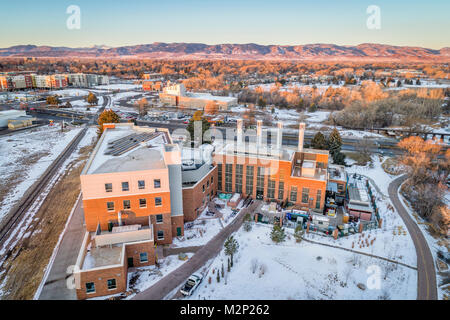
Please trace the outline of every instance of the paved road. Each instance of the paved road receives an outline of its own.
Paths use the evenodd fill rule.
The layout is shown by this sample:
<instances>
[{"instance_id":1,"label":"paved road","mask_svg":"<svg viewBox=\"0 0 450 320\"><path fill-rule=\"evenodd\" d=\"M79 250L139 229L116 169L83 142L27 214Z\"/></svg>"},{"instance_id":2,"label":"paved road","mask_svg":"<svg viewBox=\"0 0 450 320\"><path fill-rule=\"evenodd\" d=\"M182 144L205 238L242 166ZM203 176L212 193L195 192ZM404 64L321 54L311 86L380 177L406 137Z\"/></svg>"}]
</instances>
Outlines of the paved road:
<instances>
[{"instance_id":1,"label":"paved road","mask_svg":"<svg viewBox=\"0 0 450 320\"><path fill-rule=\"evenodd\" d=\"M390 183L388 190L389 196L393 204L400 216L403 220L413 241L416 250L418 275L418 285L417 300L437 300L437 293L436 274L433 256L423 235L421 230L399 200L398 191L401 184L405 181L407 177L405 174Z\"/></svg>"},{"instance_id":2,"label":"paved road","mask_svg":"<svg viewBox=\"0 0 450 320\"><path fill-rule=\"evenodd\" d=\"M206 264L211 259L217 255L223 247L225 241L233 232L237 231L242 224L244 217L247 212L251 212L258 205L258 201L256 201L250 206L242 210L230 224L223 229L212 239L200 249L185 263L152 286L144 291L137 294L133 299L140 300L162 300L170 293L185 282L188 277Z\"/></svg>"},{"instance_id":3,"label":"paved road","mask_svg":"<svg viewBox=\"0 0 450 320\"><path fill-rule=\"evenodd\" d=\"M68 289L66 285L67 269L70 265L75 265L79 250L80 250L85 233L84 218L81 196L77 202L74 211L64 234L53 263L40 295L39 300L76 300L76 289Z\"/></svg>"}]
</instances>

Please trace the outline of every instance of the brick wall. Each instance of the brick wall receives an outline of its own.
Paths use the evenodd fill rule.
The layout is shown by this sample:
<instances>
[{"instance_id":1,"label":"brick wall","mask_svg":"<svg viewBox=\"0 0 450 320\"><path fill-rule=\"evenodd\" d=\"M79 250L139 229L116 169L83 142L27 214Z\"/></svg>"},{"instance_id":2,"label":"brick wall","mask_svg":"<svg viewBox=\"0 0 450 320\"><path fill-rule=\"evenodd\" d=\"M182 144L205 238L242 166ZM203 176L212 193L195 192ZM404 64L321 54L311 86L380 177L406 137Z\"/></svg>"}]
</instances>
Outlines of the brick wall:
<instances>
[{"instance_id":1,"label":"brick wall","mask_svg":"<svg viewBox=\"0 0 450 320\"><path fill-rule=\"evenodd\" d=\"M80 299L85 299L102 296L116 294L126 291L127 285L127 268L126 264L123 266L118 266L113 268L92 270L83 272L80 273L80 288L76 288L77 298ZM95 293L86 293L86 283L94 281L95 287ZM110 279L116 279L116 289L108 289L107 280Z\"/></svg>"},{"instance_id":2,"label":"brick wall","mask_svg":"<svg viewBox=\"0 0 450 320\"><path fill-rule=\"evenodd\" d=\"M197 212L197 209L201 207L207 203L208 197L212 193L214 196L217 192L218 170L216 166L214 169L193 187L187 188L183 188L183 208L184 218L185 222L194 221L201 212ZM213 183L211 183L211 177L213 177ZM205 186L205 192L203 192L203 186ZM209 181L209 188L207 185L207 181Z\"/></svg>"}]
</instances>

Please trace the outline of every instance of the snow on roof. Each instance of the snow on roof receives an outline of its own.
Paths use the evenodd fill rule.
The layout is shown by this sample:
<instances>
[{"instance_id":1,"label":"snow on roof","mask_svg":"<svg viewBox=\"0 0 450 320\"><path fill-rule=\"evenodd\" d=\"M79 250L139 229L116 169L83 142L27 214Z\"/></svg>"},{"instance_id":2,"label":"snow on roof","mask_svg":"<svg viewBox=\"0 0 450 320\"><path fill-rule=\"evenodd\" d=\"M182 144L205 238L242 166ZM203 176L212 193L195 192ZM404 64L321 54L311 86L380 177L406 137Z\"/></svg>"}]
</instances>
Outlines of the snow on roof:
<instances>
[{"instance_id":1,"label":"snow on roof","mask_svg":"<svg viewBox=\"0 0 450 320\"><path fill-rule=\"evenodd\" d=\"M233 97L225 96L214 96L208 93L198 93L188 92L187 95L189 97L196 98L200 99L213 100L224 102L232 102L237 101L237 98Z\"/></svg>"},{"instance_id":2,"label":"snow on roof","mask_svg":"<svg viewBox=\"0 0 450 320\"><path fill-rule=\"evenodd\" d=\"M108 147L108 143L127 136L133 133L141 133L142 131L135 130L131 125L116 125L114 129L107 129L104 133L104 139L99 141L100 146L92 155L92 160L87 170L87 174L94 174L114 172L121 172L156 169L161 169L166 167L163 156L163 147L166 142L162 134L144 143L142 143L136 147L121 155L116 156L104 154ZM146 132L152 132L156 129L150 129Z\"/></svg>"}]
</instances>

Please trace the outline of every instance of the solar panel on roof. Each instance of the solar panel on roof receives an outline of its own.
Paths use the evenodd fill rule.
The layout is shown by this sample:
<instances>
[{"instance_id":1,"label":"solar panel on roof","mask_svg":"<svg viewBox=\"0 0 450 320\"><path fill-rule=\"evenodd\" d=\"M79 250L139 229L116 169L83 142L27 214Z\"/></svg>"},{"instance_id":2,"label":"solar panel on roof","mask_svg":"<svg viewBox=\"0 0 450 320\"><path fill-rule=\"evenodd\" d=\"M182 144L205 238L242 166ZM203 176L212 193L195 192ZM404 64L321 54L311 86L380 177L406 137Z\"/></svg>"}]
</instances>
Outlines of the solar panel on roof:
<instances>
[{"instance_id":1,"label":"solar panel on roof","mask_svg":"<svg viewBox=\"0 0 450 320\"><path fill-rule=\"evenodd\" d=\"M155 138L160 135L160 132L153 132L151 133L143 133L139 134L135 133L119 139L109 142L106 151L103 153L106 155L111 155L116 156L121 155L135 148L141 144L141 143L149 141Z\"/></svg>"}]
</instances>

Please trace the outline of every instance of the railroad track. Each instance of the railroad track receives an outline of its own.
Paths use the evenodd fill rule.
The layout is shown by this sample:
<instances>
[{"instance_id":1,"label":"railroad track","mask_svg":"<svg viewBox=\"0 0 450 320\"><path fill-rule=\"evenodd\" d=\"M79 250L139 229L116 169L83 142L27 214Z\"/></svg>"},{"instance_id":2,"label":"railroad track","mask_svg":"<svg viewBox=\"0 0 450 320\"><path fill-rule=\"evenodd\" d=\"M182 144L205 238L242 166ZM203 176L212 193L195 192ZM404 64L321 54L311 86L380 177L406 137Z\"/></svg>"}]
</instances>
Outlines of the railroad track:
<instances>
[{"instance_id":1,"label":"railroad track","mask_svg":"<svg viewBox=\"0 0 450 320\"><path fill-rule=\"evenodd\" d=\"M87 132L88 126L85 126L57 158L53 162L36 183L31 186L19 203L14 207L12 209L8 215L2 222L0 229L0 249L7 237L17 224L30 208L42 192L43 189L51 180L65 161L73 152L76 148L81 140Z\"/></svg>"}]
</instances>

